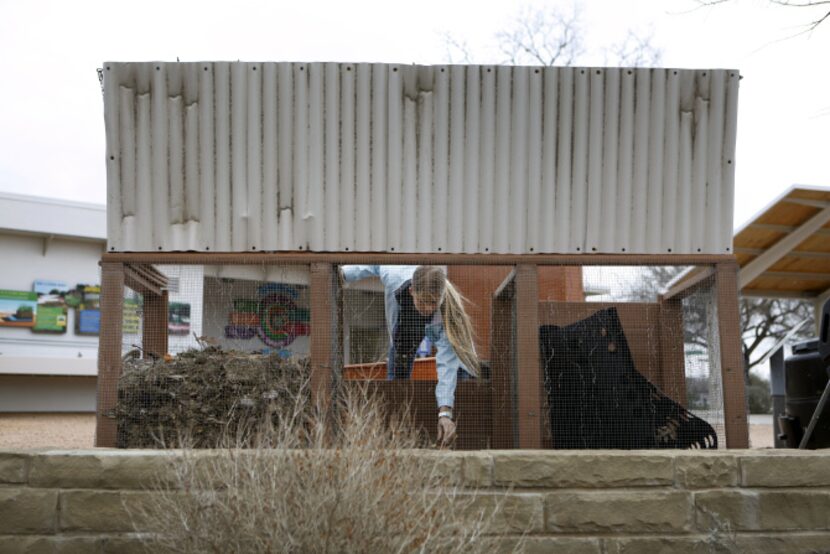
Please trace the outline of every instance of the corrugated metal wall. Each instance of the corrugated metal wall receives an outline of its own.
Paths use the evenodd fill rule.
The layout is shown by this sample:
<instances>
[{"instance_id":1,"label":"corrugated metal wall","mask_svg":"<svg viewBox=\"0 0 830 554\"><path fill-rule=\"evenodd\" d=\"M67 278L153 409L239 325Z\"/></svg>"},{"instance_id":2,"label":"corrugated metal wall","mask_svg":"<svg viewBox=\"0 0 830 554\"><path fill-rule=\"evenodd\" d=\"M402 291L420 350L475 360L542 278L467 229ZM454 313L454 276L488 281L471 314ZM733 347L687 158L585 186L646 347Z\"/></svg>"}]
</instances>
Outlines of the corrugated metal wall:
<instances>
[{"instance_id":1,"label":"corrugated metal wall","mask_svg":"<svg viewBox=\"0 0 830 554\"><path fill-rule=\"evenodd\" d=\"M245 251L274 250L505 253L731 253L738 72L733 70L701 70L479 66L416 66L377 64L211 62L207 63L105 63L104 80L108 176L109 251Z\"/></svg>"}]
</instances>

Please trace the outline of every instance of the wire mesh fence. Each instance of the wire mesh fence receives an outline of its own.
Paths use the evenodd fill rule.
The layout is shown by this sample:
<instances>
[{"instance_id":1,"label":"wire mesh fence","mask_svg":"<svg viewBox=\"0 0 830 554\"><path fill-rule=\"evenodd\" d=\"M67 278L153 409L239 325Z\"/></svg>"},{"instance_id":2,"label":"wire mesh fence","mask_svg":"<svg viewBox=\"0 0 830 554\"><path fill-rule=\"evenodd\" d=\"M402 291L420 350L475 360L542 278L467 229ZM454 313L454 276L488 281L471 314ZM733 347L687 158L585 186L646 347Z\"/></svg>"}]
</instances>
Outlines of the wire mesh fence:
<instances>
[{"instance_id":1,"label":"wire mesh fence","mask_svg":"<svg viewBox=\"0 0 830 554\"><path fill-rule=\"evenodd\" d=\"M427 443L437 441L441 418L450 419L457 433L456 448L722 448L726 446L725 402L741 402L742 396L723 388L721 345L741 340L720 329L716 281L710 266L677 266L667 265L633 266L494 265L474 264L429 266L302 264L217 265L157 263L123 263L123 289L104 288L104 310L113 305L123 313L114 336L102 341L103 362L118 365L117 377L101 383L99 406L115 427L115 443L121 447L171 446L185 433L196 446L213 446L220 438L267 417L298 393L329 401L350 388L364 387L380 393L390 411L407 411ZM117 358L103 353L106 343L120 345Z\"/></svg>"}]
</instances>

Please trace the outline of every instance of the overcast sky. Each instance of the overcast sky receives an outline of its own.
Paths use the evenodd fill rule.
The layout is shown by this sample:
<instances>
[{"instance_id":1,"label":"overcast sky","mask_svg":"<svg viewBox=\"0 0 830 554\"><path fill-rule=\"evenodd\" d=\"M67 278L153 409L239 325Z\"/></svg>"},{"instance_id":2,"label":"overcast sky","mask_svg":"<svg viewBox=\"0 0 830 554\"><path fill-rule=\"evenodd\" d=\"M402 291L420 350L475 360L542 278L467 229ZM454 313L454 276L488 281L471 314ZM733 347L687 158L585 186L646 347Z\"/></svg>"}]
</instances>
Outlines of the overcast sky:
<instances>
[{"instance_id":1,"label":"overcast sky","mask_svg":"<svg viewBox=\"0 0 830 554\"><path fill-rule=\"evenodd\" d=\"M520 4L503 0L331 1L316 0L211 2L146 0L139 2L0 0L0 191L99 203L105 203L103 104L96 71L103 61L186 61L209 60L386 62L432 64L448 62L444 38L446 32L466 43L475 63L505 62L496 49L494 35L516 17ZM736 0L715 8L697 9L694 0L586 0L581 3L588 52L579 65L605 65L604 47L621 40L630 28L642 34L653 30L653 44L662 48L662 66L685 68L735 68L742 73L739 107L735 226L742 224L792 184L830 185L830 20L812 33L787 39L820 14L804 9L774 7L764 0ZM530 4L573 6L571 2L537 2Z\"/></svg>"}]
</instances>

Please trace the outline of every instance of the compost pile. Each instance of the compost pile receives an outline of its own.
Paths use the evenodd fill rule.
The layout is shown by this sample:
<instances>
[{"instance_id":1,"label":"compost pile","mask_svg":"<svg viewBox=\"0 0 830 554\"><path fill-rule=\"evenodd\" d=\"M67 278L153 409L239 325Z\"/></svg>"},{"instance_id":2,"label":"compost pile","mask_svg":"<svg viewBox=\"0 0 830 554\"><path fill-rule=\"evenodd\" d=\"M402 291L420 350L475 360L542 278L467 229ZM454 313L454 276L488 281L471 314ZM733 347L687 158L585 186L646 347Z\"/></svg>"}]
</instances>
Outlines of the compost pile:
<instances>
[{"instance_id":1,"label":"compost pile","mask_svg":"<svg viewBox=\"0 0 830 554\"><path fill-rule=\"evenodd\" d=\"M116 412L118 430L117 445L122 448L167 448L185 445L196 448L211 448L239 440L243 433L266 421L294 408L298 395L307 395L307 385L310 372L308 358L284 358L276 354L258 354L212 347L190 350L162 360L128 358L124 360L122 376L118 386L118 402Z\"/></svg>"}]
</instances>

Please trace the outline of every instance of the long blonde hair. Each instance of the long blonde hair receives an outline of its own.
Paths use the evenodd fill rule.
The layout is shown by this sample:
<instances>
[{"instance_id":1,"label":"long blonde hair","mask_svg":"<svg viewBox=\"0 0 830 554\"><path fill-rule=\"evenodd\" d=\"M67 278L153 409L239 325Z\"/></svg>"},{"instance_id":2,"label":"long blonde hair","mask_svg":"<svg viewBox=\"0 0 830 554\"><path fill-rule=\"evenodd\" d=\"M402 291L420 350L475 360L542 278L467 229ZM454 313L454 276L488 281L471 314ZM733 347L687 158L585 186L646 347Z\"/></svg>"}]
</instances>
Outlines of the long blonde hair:
<instances>
[{"instance_id":1,"label":"long blonde hair","mask_svg":"<svg viewBox=\"0 0 830 554\"><path fill-rule=\"evenodd\" d=\"M414 272L411 283L413 292L426 300L433 301L440 306L444 328L448 339L456 354L465 367L478 377L480 372L480 365L475 349L473 326L463 304L467 301L448 279L440 267L436 266L419 266Z\"/></svg>"}]
</instances>

